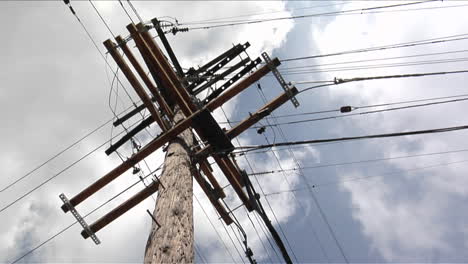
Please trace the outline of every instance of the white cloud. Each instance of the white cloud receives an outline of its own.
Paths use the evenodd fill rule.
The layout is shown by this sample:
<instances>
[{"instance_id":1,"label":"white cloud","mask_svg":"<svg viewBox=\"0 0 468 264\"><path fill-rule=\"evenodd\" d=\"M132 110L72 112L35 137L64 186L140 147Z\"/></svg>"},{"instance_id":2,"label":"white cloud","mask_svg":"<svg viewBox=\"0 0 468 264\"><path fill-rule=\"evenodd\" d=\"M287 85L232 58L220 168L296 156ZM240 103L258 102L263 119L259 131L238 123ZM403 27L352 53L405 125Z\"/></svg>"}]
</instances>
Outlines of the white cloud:
<instances>
[{"instance_id":1,"label":"white cloud","mask_svg":"<svg viewBox=\"0 0 468 264\"><path fill-rule=\"evenodd\" d=\"M345 181L341 186L352 195L353 217L361 224L363 233L370 239L375 249L388 261L431 261L431 255L434 250L443 254L454 253L454 244L447 238L461 222L457 220L446 221L445 217L461 200L466 199L466 166L460 165L397 174L393 176L361 181ZM323 30L316 30L317 40L323 53L418 40L463 33L463 27L468 26L463 20L465 8L415 12L380 14L368 16L348 16L338 17ZM355 101L360 105L452 95L464 92L460 85L463 76L446 76L433 78L372 81L360 84L332 87L329 90L332 96ZM353 123L362 134L415 130L460 125L465 121L458 113L463 110L463 104L430 107L416 110L402 110L398 112L372 115L368 115L363 118L355 118ZM463 148L462 142L463 132L453 134L415 137L374 141L362 144L367 148L390 157L458 149ZM419 72L430 72L466 68L466 63L425 66L388 68L343 72L325 73L326 78L339 77L373 76ZM322 60L327 62L411 55L441 51L463 49L463 43L426 46L422 48L410 48L343 56ZM389 161L385 167L401 170L460 160L463 154L454 154ZM361 172L354 170L344 176L358 177L382 173L369 170ZM433 5L444 5L448 3L436 3Z\"/></svg>"},{"instance_id":2,"label":"white cloud","mask_svg":"<svg viewBox=\"0 0 468 264\"><path fill-rule=\"evenodd\" d=\"M7 124L0 134L5 140L0 162L7 177L0 177L0 183L2 187L32 167L40 163L82 135L87 130L109 117L108 100L109 86L104 63L68 9L60 3L42 3L35 5L28 3L1 3L6 6L0 19L2 23L1 30L10 36L3 42L2 57L7 62L1 65L2 87L10 87L1 90L2 118ZM1 214L3 224L0 228L0 261L10 261L66 226L74 220L70 214L62 214L58 194L64 192L69 198L115 167L121 161L115 156L108 157L100 150ZM103 243L97 247L89 239L83 240L80 235L81 227L75 226L32 254L32 260L47 262L141 262L151 221L145 210L155 207L151 198L147 200L96 234ZM270 52L281 46L287 34L293 27L293 22L227 28L220 30L202 30L168 36L185 67L203 63L229 48L235 43L249 41L253 45L248 50L253 57L264 51ZM273 9L285 9L285 2L224 2L221 9L219 3L203 2L134 2L144 19L165 15L176 16L181 22L214 16L234 15ZM77 146L35 173L7 192L0 193L3 206L61 169L110 137L107 127L84 143ZM200 210L196 208L195 215L197 242L205 253L215 252L212 247L219 248L220 253L207 256L212 261L230 261L217 239ZM101 44L110 34L87 2L72 1L72 5L102 50ZM138 179L127 172L77 208L82 216ZM95 2L96 6L109 24L115 34L128 35L125 26L130 23L117 2ZM131 191L120 197L88 218L86 222L91 223L142 188L141 183ZM209 202L195 183L195 191L219 231L223 230ZM248 229L252 247L256 249L257 258L262 259L265 255L252 229ZM163 154L159 153L147 160L153 170L162 159ZM237 99L225 106L229 117L239 103ZM13 28L4 26L13 18L18 21ZM119 93L125 104L130 103L120 87ZM231 192L229 202L238 203L235 194ZM247 225L246 217L240 214L240 220ZM220 231L225 241L229 241L224 231ZM283 222L288 217L287 213L280 216ZM37 29L31 32L31 21ZM127 148L123 155L131 155ZM235 252L230 244L230 251Z\"/></svg>"}]
</instances>

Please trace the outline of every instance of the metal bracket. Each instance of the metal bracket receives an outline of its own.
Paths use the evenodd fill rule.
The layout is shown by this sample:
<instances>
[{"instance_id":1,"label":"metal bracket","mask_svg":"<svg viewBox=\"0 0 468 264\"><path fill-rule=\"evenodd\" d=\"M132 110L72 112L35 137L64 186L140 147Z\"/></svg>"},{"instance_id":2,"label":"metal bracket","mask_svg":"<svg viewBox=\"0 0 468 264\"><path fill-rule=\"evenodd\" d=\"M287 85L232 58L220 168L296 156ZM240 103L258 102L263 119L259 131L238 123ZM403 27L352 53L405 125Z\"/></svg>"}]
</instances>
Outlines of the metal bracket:
<instances>
[{"instance_id":1,"label":"metal bracket","mask_svg":"<svg viewBox=\"0 0 468 264\"><path fill-rule=\"evenodd\" d=\"M89 235L96 245L98 245L101 243L100 241L95 234L89 227L85 221L83 217L81 217L81 216L74 207L69 201L67 197L62 193L59 196L62 201L69 210L80 224L88 235Z\"/></svg>"},{"instance_id":2,"label":"metal bracket","mask_svg":"<svg viewBox=\"0 0 468 264\"><path fill-rule=\"evenodd\" d=\"M263 59L270 69L275 77L278 81L287 94L288 94L291 101L296 108L300 105L298 101L295 97L291 92L291 88L292 88L283 78L279 72L276 68L271 66L271 59L267 53L263 51L262 55Z\"/></svg>"}]
</instances>

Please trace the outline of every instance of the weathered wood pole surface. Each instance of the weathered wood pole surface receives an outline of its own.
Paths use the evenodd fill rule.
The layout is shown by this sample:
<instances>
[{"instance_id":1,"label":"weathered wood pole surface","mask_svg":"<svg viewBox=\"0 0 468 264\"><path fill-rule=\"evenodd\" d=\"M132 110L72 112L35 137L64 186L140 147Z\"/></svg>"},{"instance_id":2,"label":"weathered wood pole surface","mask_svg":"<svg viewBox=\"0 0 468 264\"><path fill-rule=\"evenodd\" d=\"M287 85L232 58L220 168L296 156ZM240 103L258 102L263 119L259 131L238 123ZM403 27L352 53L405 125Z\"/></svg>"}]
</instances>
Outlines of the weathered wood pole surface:
<instances>
[{"instance_id":1,"label":"weathered wood pole surface","mask_svg":"<svg viewBox=\"0 0 468 264\"><path fill-rule=\"evenodd\" d=\"M155 209L153 214L161 227L158 228L157 224L153 222L150 234L146 246L144 263L194 263L194 257L193 242L194 244L193 227L193 183L191 171L191 161L189 149L193 144L193 133L189 130L185 130L175 139L170 142L167 149L163 171L160 178L162 184L165 188L160 185ZM182 111L178 110L175 115L174 120L176 122L184 118Z\"/></svg>"}]
</instances>

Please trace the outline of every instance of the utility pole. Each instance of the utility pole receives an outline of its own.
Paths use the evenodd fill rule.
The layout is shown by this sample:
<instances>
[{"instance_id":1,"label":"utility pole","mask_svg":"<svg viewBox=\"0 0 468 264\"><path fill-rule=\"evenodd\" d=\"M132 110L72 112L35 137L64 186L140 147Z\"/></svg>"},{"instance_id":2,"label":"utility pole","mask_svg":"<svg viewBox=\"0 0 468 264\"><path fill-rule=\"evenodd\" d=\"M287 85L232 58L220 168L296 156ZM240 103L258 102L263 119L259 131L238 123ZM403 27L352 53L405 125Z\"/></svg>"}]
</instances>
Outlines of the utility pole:
<instances>
[{"instance_id":1,"label":"utility pole","mask_svg":"<svg viewBox=\"0 0 468 264\"><path fill-rule=\"evenodd\" d=\"M156 122L162 132L156 137L126 160L69 200L64 194L59 195L63 202L62 211L71 212L83 228L81 234L85 239L89 237L97 244L101 243L96 233L157 191L158 195L154 212L149 212L153 221L145 252L144 263L194 263L193 206L193 177L195 179L225 224L229 225L234 222L231 211L223 201L226 195L213 174L213 169L208 161L209 156L213 159L249 213L256 211L265 222L287 263L292 263L285 247L262 207L260 201L260 197L255 191L245 171L238 166L233 156L228 154L235 148L230 141L289 100L296 106L300 105L294 97L299 92L296 88L287 84L276 68L281 62L277 59L270 59L266 53L261 54L266 64L255 70L261 61L260 57L254 60L247 57L221 73L217 74L226 65L234 60L249 47L250 43L238 44L197 69L191 68L184 73L162 30L158 20L152 19L152 25L130 24L126 27L131 35L126 38L116 36L115 43L109 39L104 41L104 45L143 103L131 111L121 116L114 122L114 126L118 126L146 108L150 115L105 151L108 156L152 123ZM75 207L97 192L160 148L166 152L162 175L142 190L88 226ZM270 72L277 78L284 92L229 130L221 128L211 113ZM153 80L148 75L135 57L127 44L130 39L134 41ZM149 32L152 27L156 30L172 63L170 63ZM201 101L197 95L212 88L214 83L225 81ZM251 263L256 263L245 237L244 244L244 252ZM240 223L236 222L236 226L242 233ZM122 50L127 60L120 53L118 49ZM140 82L141 78L146 88Z\"/></svg>"},{"instance_id":2,"label":"utility pole","mask_svg":"<svg viewBox=\"0 0 468 264\"><path fill-rule=\"evenodd\" d=\"M190 154L190 150L193 146L193 135L189 129L181 133L178 137L170 142L167 148L162 175L159 180L166 187L159 191L153 215L158 222L153 221L145 252L144 263L194 263L194 254L193 245L194 241L193 226L193 195L192 162ZM183 119L183 113L179 109L175 114L174 121L176 122Z\"/></svg>"}]
</instances>

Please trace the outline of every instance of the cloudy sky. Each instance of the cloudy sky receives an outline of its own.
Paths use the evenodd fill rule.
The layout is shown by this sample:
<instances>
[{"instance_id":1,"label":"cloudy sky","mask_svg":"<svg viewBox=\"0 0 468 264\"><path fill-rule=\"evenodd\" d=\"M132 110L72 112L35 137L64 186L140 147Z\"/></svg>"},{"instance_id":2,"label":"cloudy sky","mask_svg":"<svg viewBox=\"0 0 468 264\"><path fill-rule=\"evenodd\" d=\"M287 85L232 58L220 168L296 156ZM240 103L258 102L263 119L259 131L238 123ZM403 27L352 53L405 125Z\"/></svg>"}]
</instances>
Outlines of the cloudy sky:
<instances>
[{"instance_id":1,"label":"cloudy sky","mask_svg":"<svg viewBox=\"0 0 468 264\"><path fill-rule=\"evenodd\" d=\"M249 173L303 167L323 167L261 175L252 178L266 210L295 262L467 262L468 232L466 203L468 198L466 131L397 138L365 140L279 149L238 157L239 162ZM12 262L71 224L75 218L60 211L59 193L64 193L70 198L122 162L117 155L106 156L102 147L53 179L49 179L121 131L108 125L32 173L27 173L90 131L113 117L112 108L118 113L131 106L131 101L120 85L112 84L115 67L109 68L75 18L61 1L0 1L0 27L2 33L0 75L1 138L0 217L0 262ZM168 36L184 68L201 65L237 43L250 42L249 56L256 59L263 51L281 59L323 54L464 34L468 25L465 1L439 1L416 5L372 11L360 11L345 15L332 15L190 31ZM296 82L300 90L315 84L306 82L327 81L340 78L461 70L466 70L466 40L435 44L287 62L279 66L286 80ZM464 102L454 103L311 122L268 127L270 124L335 115L339 113L267 119L260 123L267 126L265 134L259 135L253 129L232 142L238 145L363 135L466 125ZM81 226L75 225L21 260L28 262L141 262L151 222L145 210L154 208L154 197L148 199L98 233L102 244L98 246L80 236ZM312 90L297 96L301 106L296 109L289 102L275 112L276 116L335 109L345 105L360 106L466 94L466 74L406 79L393 79L352 83ZM318 1L165 2L135 1L134 5L144 20L158 18L186 23L211 19L215 22L307 15L388 5L403 2L363 1L330 2ZM199 187L194 183L195 195L194 203L196 262L248 262L243 253L238 230L230 226L225 228ZM240 120L280 93L282 89L271 75L260 80L261 92L255 84L222 108L230 120ZM258 216L239 208L235 214L247 234L249 244L258 262L277 262L281 260ZM88 1L72 1L72 5L103 53L102 41L112 37ZM130 171L78 207L80 214L85 215L139 179ZM131 22L118 2L94 2L115 35L128 36L125 26ZM91 223L141 189L143 185L139 184L85 219ZM162 163L162 153L157 152L140 165L145 173ZM160 131L153 126L137 137L143 145ZM240 202L230 188L226 188L230 207L235 208ZM134 101L137 97L123 77L118 75ZM125 146L120 152L126 158L132 154L131 146ZM306 73L299 74L290 67L308 66ZM214 113L219 122L227 121L222 110ZM343 165L336 164L374 159L384 160ZM124 6L136 22L136 17L125 0ZM9 188L4 188L24 175L28 176ZM226 184L224 177L216 171L220 183ZM418 62L409 67L395 63ZM433 63L454 58L457 62ZM41 187L29 194L31 190L46 181ZM425 56L448 51L453 53Z\"/></svg>"}]
</instances>

